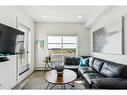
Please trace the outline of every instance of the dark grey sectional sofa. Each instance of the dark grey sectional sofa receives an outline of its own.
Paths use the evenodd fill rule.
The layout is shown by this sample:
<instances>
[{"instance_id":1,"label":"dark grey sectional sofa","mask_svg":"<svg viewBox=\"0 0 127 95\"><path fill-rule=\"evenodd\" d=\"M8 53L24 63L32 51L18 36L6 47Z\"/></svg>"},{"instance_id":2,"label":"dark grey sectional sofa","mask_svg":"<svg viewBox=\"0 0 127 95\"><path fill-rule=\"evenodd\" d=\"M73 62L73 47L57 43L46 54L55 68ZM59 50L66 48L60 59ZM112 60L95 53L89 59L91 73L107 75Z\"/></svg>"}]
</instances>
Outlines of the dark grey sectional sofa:
<instances>
[{"instance_id":1,"label":"dark grey sectional sofa","mask_svg":"<svg viewBox=\"0 0 127 95\"><path fill-rule=\"evenodd\" d=\"M84 84L87 88L103 89L127 89L127 65L125 65L113 62L106 60L101 59L93 57L89 58L89 61L88 66L84 66L84 67L79 66L78 73L82 80L83 80Z\"/></svg>"},{"instance_id":2,"label":"dark grey sectional sofa","mask_svg":"<svg viewBox=\"0 0 127 95\"><path fill-rule=\"evenodd\" d=\"M80 57L64 57L64 68L66 69L70 69L74 71L78 74L78 70L80 62ZM91 56L89 56L80 56L83 58L87 58Z\"/></svg>"}]
</instances>

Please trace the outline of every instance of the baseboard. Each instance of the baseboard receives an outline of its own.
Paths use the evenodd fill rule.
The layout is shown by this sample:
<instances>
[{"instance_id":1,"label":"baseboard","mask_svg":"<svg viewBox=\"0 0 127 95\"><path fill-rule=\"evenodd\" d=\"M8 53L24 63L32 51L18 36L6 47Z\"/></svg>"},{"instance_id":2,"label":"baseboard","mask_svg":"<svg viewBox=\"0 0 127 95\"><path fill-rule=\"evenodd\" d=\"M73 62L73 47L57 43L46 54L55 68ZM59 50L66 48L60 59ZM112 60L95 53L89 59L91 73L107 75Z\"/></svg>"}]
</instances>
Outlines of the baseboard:
<instances>
[{"instance_id":1,"label":"baseboard","mask_svg":"<svg viewBox=\"0 0 127 95\"><path fill-rule=\"evenodd\" d=\"M45 70L45 68L43 67L37 67L33 70ZM49 70L50 70L50 69L49 68Z\"/></svg>"},{"instance_id":2,"label":"baseboard","mask_svg":"<svg viewBox=\"0 0 127 95\"><path fill-rule=\"evenodd\" d=\"M29 70L24 73L23 74L19 76L18 80L18 84L19 83L22 81L31 74L34 70L29 69Z\"/></svg>"},{"instance_id":3,"label":"baseboard","mask_svg":"<svg viewBox=\"0 0 127 95\"><path fill-rule=\"evenodd\" d=\"M42 67L36 67L35 70L44 70L44 68Z\"/></svg>"}]
</instances>

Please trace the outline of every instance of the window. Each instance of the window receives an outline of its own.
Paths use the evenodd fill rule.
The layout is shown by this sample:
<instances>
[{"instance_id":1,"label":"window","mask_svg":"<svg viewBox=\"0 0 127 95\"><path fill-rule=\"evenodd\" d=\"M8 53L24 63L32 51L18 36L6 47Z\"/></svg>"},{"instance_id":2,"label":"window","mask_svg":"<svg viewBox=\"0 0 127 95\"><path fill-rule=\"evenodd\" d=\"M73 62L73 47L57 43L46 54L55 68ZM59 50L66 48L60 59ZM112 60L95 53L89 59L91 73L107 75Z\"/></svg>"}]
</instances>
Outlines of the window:
<instances>
[{"instance_id":1,"label":"window","mask_svg":"<svg viewBox=\"0 0 127 95\"><path fill-rule=\"evenodd\" d=\"M77 36L63 36L63 51L62 51L64 56L76 56L77 44Z\"/></svg>"},{"instance_id":2,"label":"window","mask_svg":"<svg viewBox=\"0 0 127 95\"><path fill-rule=\"evenodd\" d=\"M48 36L48 50L49 54L53 55L57 55L72 56L76 56L77 54L77 36Z\"/></svg>"}]
</instances>

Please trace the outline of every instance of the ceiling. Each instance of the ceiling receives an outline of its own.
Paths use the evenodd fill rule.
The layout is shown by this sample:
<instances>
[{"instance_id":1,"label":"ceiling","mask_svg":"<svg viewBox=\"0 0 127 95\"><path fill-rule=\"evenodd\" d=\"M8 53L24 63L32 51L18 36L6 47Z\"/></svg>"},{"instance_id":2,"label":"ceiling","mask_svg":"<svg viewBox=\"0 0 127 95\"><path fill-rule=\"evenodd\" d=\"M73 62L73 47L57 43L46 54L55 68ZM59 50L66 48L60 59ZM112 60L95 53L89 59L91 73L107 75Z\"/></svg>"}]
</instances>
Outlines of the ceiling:
<instances>
[{"instance_id":1,"label":"ceiling","mask_svg":"<svg viewBox=\"0 0 127 95\"><path fill-rule=\"evenodd\" d=\"M25 6L21 7L24 12L35 22L68 22L89 23L87 22L91 21L91 19L95 18L102 12L103 12L106 7L107 6Z\"/></svg>"}]
</instances>

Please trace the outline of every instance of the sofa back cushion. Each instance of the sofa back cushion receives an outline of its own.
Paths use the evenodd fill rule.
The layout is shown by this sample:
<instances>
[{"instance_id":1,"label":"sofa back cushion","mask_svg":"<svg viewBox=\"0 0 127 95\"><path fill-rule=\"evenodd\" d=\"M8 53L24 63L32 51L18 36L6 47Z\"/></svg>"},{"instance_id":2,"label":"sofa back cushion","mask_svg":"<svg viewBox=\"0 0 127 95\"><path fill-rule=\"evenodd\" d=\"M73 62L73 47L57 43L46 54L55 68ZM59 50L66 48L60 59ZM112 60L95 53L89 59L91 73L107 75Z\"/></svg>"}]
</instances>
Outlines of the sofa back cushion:
<instances>
[{"instance_id":1,"label":"sofa back cushion","mask_svg":"<svg viewBox=\"0 0 127 95\"><path fill-rule=\"evenodd\" d=\"M67 65L79 65L80 61L80 58L76 57L65 57L64 60L64 64Z\"/></svg>"},{"instance_id":2,"label":"sofa back cushion","mask_svg":"<svg viewBox=\"0 0 127 95\"><path fill-rule=\"evenodd\" d=\"M122 64L120 64L113 62L109 61L105 61L105 62L100 72L102 74L107 77L122 77L126 78L127 76L127 66Z\"/></svg>"},{"instance_id":3,"label":"sofa back cushion","mask_svg":"<svg viewBox=\"0 0 127 95\"><path fill-rule=\"evenodd\" d=\"M79 65L80 63L80 58L76 57L73 57L74 62L73 65Z\"/></svg>"},{"instance_id":4,"label":"sofa back cushion","mask_svg":"<svg viewBox=\"0 0 127 95\"><path fill-rule=\"evenodd\" d=\"M67 65L73 65L74 63L74 62L73 58L69 57L65 57L64 60L64 64Z\"/></svg>"},{"instance_id":5,"label":"sofa back cushion","mask_svg":"<svg viewBox=\"0 0 127 95\"><path fill-rule=\"evenodd\" d=\"M95 58L93 62L92 67L95 71L100 72L101 69L104 63L104 60L96 58Z\"/></svg>"}]
</instances>

